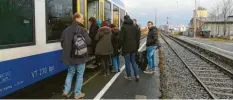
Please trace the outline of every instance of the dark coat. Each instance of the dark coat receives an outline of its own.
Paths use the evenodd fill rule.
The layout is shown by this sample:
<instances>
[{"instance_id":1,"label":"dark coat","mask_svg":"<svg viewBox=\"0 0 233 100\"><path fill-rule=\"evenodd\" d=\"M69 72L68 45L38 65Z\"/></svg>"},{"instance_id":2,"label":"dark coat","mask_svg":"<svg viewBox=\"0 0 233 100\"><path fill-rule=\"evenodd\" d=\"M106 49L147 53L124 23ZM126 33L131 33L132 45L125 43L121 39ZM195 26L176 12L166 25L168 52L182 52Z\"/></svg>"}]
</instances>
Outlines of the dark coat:
<instances>
[{"instance_id":1,"label":"dark coat","mask_svg":"<svg viewBox=\"0 0 233 100\"><path fill-rule=\"evenodd\" d=\"M82 24L75 22L73 22L72 25L65 29L62 34L61 39L61 45L63 49L62 54L62 59L63 63L69 65L84 64L87 60L87 55L83 57L79 58L73 58L72 59L71 54L73 39L75 34L82 34L84 38L87 41L85 41L87 45L91 44L91 40L86 30Z\"/></svg>"},{"instance_id":2,"label":"dark coat","mask_svg":"<svg viewBox=\"0 0 233 100\"><path fill-rule=\"evenodd\" d=\"M125 20L122 27L121 26L120 37L120 43L122 50L123 55L127 54L128 53L133 53L137 52L139 48L140 38L140 30L134 25L133 24L133 20L129 18L127 19L125 19Z\"/></svg>"},{"instance_id":3,"label":"dark coat","mask_svg":"<svg viewBox=\"0 0 233 100\"><path fill-rule=\"evenodd\" d=\"M89 35L92 41L91 44L91 51L93 55L95 53L95 49L98 41L95 40L95 38L99 28L97 25L98 24L92 24L90 27L89 31Z\"/></svg>"},{"instance_id":4,"label":"dark coat","mask_svg":"<svg viewBox=\"0 0 233 100\"><path fill-rule=\"evenodd\" d=\"M96 55L112 55L113 53L113 49L111 41L111 37L112 33L110 28L105 26L103 27L102 27L99 29L95 39L98 41L95 52Z\"/></svg>"},{"instance_id":5,"label":"dark coat","mask_svg":"<svg viewBox=\"0 0 233 100\"><path fill-rule=\"evenodd\" d=\"M140 26L139 28L138 24L134 25L140 30Z\"/></svg>"},{"instance_id":6,"label":"dark coat","mask_svg":"<svg viewBox=\"0 0 233 100\"><path fill-rule=\"evenodd\" d=\"M114 53L113 51L113 56L119 56L120 54L119 49L120 51L120 33L119 29L115 29L113 30L112 31L112 43L113 49Z\"/></svg>"},{"instance_id":7,"label":"dark coat","mask_svg":"<svg viewBox=\"0 0 233 100\"><path fill-rule=\"evenodd\" d=\"M146 46L148 47L151 46L157 46L158 44L158 32L156 31L158 31L156 27L151 27L153 28L150 28L148 33Z\"/></svg>"}]
</instances>

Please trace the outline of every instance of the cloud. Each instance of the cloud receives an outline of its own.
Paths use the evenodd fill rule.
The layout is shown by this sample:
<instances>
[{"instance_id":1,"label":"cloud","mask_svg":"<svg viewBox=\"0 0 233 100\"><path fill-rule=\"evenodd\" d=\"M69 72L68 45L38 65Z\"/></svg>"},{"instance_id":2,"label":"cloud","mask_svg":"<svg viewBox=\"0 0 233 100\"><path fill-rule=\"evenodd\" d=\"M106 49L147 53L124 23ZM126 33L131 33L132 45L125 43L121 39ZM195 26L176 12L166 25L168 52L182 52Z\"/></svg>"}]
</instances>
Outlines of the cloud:
<instances>
[{"instance_id":1,"label":"cloud","mask_svg":"<svg viewBox=\"0 0 233 100\"><path fill-rule=\"evenodd\" d=\"M154 21L155 19L155 15L157 15L156 18L157 20L157 24L166 24L166 17L170 17L171 18L170 23L175 24L188 24L193 14L193 11L195 7L194 4L195 4L195 0L178 0L178 8L177 5L177 0L124 0L125 5L128 12L131 17L138 19L138 22L140 22L140 24L145 25L148 20ZM221 0L197 0L198 2L197 4L206 8L209 10L211 10L212 6L219 2L221 2Z\"/></svg>"},{"instance_id":2,"label":"cloud","mask_svg":"<svg viewBox=\"0 0 233 100\"><path fill-rule=\"evenodd\" d=\"M148 15L148 13L139 13L139 15L144 16Z\"/></svg>"}]
</instances>

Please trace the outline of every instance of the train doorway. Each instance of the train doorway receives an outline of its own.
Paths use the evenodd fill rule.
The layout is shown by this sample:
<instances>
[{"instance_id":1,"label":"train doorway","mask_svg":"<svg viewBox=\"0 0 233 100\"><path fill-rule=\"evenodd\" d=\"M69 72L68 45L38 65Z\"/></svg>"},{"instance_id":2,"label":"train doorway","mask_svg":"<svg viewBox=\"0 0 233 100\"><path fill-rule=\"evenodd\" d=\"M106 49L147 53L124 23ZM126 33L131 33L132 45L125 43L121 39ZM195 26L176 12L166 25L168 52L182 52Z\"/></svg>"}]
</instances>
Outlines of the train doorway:
<instances>
[{"instance_id":1,"label":"train doorway","mask_svg":"<svg viewBox=\"0 0 233 100\"><path fill-rule=\"evenodd\" d=\"M87 22L89 18L93 17L97 19L98 19L98 14L99 8L98 10L99 5L99 1L97 0L87 0ZM88 25L88 29L90 27L89 23Z\"/></svg>"},{"instance_id":2,"label":"train doorway","mask_svg":"<svg viewBox=\"0 0 233 100\"><path fill-rule=\"evenodd\" d=\"M100 22L104 21L104 0L87 0L87 19L90 19L88 18L93 17L97 19L97 21L101 21ZM89 24L88 27L90 26Z\"/></svg>"}]
</instances>

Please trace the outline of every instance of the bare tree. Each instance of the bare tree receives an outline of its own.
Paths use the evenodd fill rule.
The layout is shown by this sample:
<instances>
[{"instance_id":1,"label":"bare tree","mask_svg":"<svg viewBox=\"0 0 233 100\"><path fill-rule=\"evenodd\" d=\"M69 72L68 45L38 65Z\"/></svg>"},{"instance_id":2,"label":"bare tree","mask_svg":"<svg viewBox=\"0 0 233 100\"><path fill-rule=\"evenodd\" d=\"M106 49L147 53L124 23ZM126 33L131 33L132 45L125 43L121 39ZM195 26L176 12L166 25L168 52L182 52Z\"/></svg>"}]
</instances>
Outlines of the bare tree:
<instances>
[{"instance_id":1,"label":"bare tree","mask_svg":"<svg viewBox=\"0 0 233 100\"><path fill-rule=\"evenodd\" d=\"M231 0L222 0L222 5L221 9L222 7L222 12L224 19L224 25L223 29L225 37L226 35L229 35L229 33L227 34L227 25L229 18L227 17L233 14L233 1Z\"/></svg>"},{"instance_id":2,"label":"bare tree","mask_svg":"<svg viewBox=\"0 0 233 100\"><path fill-rule=\"evenodd\" d=\"M212 11L210 13L210 17L213 18L214 18L215 24L215 30L214 37L217 35L219 35L219 23L218 25L220 14L221 14L220 10L220 6L221 5L217 4L212 7ZM217 34L216 35L216 33L217 33Z\"/></svg>"},{"instance_id":3,"label":"bare tree","mask_svg":"<svg viewBox=\"0 0 233 100\"><path fill-rule=\"evenodd\" d=\"M220 13L221 7L218 3L216 6L216 11L217 19L216 17L217 21L219 21L221 12ZM221 34L220 33L219 24L217 24L216 28L217 26L217 35Z\"/></svg>"}]
</instances>

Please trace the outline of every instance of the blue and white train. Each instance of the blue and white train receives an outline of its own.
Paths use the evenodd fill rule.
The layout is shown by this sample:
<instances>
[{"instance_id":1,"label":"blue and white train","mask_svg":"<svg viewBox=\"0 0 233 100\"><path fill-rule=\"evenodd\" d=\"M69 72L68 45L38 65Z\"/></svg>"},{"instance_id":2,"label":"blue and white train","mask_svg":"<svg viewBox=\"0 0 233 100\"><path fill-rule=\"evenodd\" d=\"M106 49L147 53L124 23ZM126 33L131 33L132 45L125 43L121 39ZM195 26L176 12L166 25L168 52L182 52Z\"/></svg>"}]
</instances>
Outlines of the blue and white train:
<instances>
[{"instance_id":1,"label":"blue and white train","mask_svg":"<svg viewBox=\"0 0 233 100\"><path fill-rule=\"evenodd\" d=\"M123 17L126 13L124 3L120 0L0 0L0 67L0 98L33 84L67 69L61 62L61 47L59 42L60 36L64 28L70 25L72 21L72 13L79 12L85 15L85 19L92 17L96 17L100 21L106 20L110 21L120 28L123 22ZM88 24L87 19L84 25L88 28Z\"/></svg>"}]
</instances>

